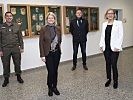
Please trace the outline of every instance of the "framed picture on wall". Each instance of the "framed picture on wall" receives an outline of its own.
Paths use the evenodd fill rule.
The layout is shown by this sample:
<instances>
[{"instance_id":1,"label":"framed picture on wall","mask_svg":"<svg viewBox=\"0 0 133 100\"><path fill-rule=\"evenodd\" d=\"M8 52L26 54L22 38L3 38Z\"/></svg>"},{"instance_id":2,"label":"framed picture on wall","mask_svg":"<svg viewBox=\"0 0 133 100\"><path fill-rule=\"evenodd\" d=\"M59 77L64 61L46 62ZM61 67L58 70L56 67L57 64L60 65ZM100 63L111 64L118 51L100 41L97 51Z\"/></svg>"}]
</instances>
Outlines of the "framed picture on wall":
<instances>
[{"instance_id":1,"label":"framed picture on wall","mask_svg":"<svg viewBox=\"0 0 133 100\"><path fill-rule=\"evenodd\" d=\"M29 24L28 21L29 23L28 19L29 21L28 13L28 5L20 4L7 4L8 8L8 11L11 11L13 15L14 19L14 23L15 21L20 27L22 34L22 36L27 37L29 37L30 36L29 31Z\"/></svg>"},{"instance_id":2,"label":"framed picture on wall","mask_svg":"<svg viewBox=\"0 0 133 100\"><path fill-rule=\"evenodd\" d=\"M4 23L3 22L4 11L4 7L3 4L0 4L0 24Z\"/></svg>"},{"instance_id":3,"label":"framed picture on wall","mask_svg":"<svg viewBox=\"0 0 133 100\"><path fill-rule=\"evenodd\" d=\"M63 12L64 16L63 14L64 26L64 33L66 34L70 34L69 30L70 28L70 24L71 20L75 19L76 15L75 17L76 11L76 6L64 6L63 8Z\"/></svg>"},{"instance_id":4,"label":"framed picture on wall","mask_svg":"<svg viewBox=\"0 0 133 100\"><path fill-rule=\"evenodd\" d=\"M89 31L98 31L99 29L99 8L97 7L89 7Z\"/></svg>"},{"instance_id":5,"label":"framed picture on wall","mask_svg":"<svg viewBox=\"0 0 133 100\"><path fill-rule=\"evenodd\" d=\"M87 20L88 20L88 25L89 23L88 27L89 31L93 32L94 31L98 31L99 29L99 8L97 7L90 7L76 6L64 6L63 8L63 12L64 16L63 14L64 18L63 16L64 26L64 32L65 34L69 34L71 32L69 32L71 19L72 21L76 16L75 17L76 11L77 9L81 9L83 13L83 16L82 17Z\"/></svg>"},{"instance_id":6,"label":"framed picture on wall","mask_svg":"<svg viewBox=\"0 0 133 100\"><path fill-rule=\"evenodd\" d=\"M45 6L39 5L33 6L35 5L30 5L29 9L30 8L29 14L30 16L30 29L31 37L36 36L38 36L40 33L41 27L45 25Z\"/></svg>"},{"instance_id":7,"label":"framed picture on wall","mask_svg":"<svg viewBox=\"0 0 133 100\"><path fill-rule=\"evenodd\" d=\"M46 8L46 15L48 12L52 12L56 15L57 19L57 26L59 26L62 32L62 17L61 6L55 5L47 5Z\"/></svg>"}]
</instances>

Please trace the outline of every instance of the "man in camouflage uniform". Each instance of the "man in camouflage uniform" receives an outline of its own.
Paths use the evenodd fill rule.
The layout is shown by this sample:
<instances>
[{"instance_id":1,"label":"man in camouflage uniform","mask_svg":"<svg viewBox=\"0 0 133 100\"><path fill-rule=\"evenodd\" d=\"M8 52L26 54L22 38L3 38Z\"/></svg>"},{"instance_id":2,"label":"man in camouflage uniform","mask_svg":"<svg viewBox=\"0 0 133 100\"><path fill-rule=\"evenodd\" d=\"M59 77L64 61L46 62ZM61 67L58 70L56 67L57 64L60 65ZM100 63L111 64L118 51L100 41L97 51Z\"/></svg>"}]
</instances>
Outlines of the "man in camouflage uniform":
<instances>
[{"instance_id":1,"label":"man in camouflage uniform","mask_svg":"<svg viewBox=\"0 0 133 100\"><path fill-rule=\"evenodd\" d=\"M14 65L15 65L15 72L17 77L17 81L20 83L24 83L23 79L21 77L21 53L24 52L24 48L22 36L19 26L18 27L17 23L13 23L13 14L10 12L6 12L5 14L5 18L6 22L1 25L0 30L0 56L2 61L3 67L3 75L5 79L2 85L2 87L6 87L9 82L10 72L10 61L11 57L12 57Z\"/></svg>"}]
</instances>

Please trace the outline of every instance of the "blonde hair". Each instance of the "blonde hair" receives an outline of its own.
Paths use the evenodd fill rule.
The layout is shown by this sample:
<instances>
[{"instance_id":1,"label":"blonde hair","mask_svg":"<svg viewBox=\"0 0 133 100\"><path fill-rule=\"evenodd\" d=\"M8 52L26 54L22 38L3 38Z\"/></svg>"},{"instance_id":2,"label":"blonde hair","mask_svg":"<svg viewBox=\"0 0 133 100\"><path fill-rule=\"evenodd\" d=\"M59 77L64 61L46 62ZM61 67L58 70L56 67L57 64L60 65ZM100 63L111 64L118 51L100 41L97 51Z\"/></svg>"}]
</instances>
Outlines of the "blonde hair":
<instances>
[{"instance_id":1,"label":"blonde hair","mask_svg":"<svg viewBox=\"0 0 133 100\"><path fill-rule=\"evenodd\" d=\"M54 25L58 24L57 23L57 20L56 15L52 12L48 12L48 14L46 16L46 24L48 24L47 19L48 21L48 18L50 15L54 17L55 21Z\"/></svg>"},{"instance_id":2,"label":"blonde hair","mask_svg":"<svg viewBox=\"0 0 133 100\"><path fill-rule=\"evenodd\" d=\"M110 8L105 12L104 19L107 20L108 19L107 16L108 11L113 11L114 15L114 19L116 19L117 18L116 11L115 9Z\"/></svg>"}]
</instances>

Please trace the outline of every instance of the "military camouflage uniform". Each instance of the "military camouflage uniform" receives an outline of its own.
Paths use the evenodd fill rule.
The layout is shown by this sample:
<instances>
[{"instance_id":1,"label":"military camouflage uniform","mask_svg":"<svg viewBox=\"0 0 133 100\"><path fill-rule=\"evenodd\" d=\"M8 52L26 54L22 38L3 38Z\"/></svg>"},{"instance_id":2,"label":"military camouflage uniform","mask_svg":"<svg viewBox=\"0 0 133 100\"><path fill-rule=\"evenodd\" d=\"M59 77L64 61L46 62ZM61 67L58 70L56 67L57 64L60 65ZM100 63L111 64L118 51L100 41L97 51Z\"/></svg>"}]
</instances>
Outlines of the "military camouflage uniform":
<instances>
[{"instance_id":1,"label":"military camouflage uniform","mask_svg":"<svg viewBox=\"0 0 133 100\"><path fill-rule=\"evenodd\" d=\"M12 57L14 65L15 65L15 73L18 75L22 74L21 73L21 55L20 48L22 49L24 48L22 36L19 26L15 23L12 23L11 26L9 26L5 23L3 23L0 28L0 51L4 52L3 53L3 57L2 55L1 58L3 65L3 73L4 77L7 77L7 79L10 75L10 61L11 57Z\"/></svg>"}]
</instances>

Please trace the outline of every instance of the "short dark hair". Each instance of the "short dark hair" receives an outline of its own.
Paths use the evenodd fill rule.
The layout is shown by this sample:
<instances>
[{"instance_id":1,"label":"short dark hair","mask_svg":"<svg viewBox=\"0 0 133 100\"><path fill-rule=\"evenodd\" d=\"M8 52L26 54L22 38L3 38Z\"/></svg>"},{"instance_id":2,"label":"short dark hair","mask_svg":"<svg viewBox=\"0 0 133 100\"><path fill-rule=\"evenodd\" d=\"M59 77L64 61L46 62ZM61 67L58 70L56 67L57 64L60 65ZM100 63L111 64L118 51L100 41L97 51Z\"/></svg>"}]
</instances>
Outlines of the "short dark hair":
<instances>
[{"instance_id":1,"label":"short dark hair","mask_svg":"<svg viewBox=\"0 0 133 100\"><path fill-rule=\"evenodd\" d=\"M12 13L8 11L8 12L5 13L5 17L8 13L12 14L13 17L13 14Z\"/></svg>"},{"instance_id":2,"label":"short dark hair","mask_svg":"<svg viewBox=\"0 0 133 100\"><path fill-rule=\"evenodd\" d=\"M83 9L79 8L75 10L77 11L76 12L79 10L82 12L82 10Z\"/></svg>"}]
</instances>

